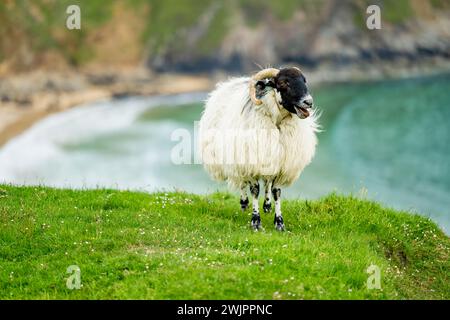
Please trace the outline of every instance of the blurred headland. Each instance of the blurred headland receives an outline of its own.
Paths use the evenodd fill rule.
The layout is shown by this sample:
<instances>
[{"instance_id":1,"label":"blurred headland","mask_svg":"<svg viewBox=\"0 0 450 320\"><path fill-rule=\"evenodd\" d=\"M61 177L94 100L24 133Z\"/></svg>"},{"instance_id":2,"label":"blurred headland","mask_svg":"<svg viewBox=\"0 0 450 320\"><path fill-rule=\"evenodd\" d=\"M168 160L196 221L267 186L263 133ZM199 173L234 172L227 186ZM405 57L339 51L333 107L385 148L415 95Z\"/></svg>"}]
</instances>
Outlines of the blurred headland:
<instances>
[{"instance_id":1,"label":"blurred headland","mask_svg":"<svg viewBox=\"0 0 450 320\"><path fill-rule=\"evenodd\" d=\"M309 70L316 71L324 68L351 69L378 65L380 75L391 70L386 64L406 68L427 62L432 65L450 59L450 1L446 0L286 0L282 1L254 0L215 1L211 0L181 1L177 0L90 1L62 0L13 1L7 0L0 3L0 75L7 75L41 68L45 70L116 70L142 67L155 72L206 73L221 71L228 73L253 72L261 66L291 64L297 64ZM70 30L66 28L66 8L72 4L79 4L81 11L81 30ZM366 9L371 4L378 4L381 9L381 30L369 30L366 25Z\"/></svg>"}]
</instances>

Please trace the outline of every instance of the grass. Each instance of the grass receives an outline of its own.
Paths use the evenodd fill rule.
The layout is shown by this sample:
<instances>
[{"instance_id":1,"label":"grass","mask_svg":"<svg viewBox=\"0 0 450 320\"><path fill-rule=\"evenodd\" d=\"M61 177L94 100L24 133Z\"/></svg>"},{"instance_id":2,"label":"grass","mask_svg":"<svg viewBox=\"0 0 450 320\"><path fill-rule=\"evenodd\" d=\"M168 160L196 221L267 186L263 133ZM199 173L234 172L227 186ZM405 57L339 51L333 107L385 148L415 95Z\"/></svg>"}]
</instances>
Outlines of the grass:
<instances>
[{"instance_id":1,"label":"grass","mask_svg":"<svg viewBox=\"0 0 450 320\"><path fill-rule=\"evenodd\" d=\"M425 218L384 208L375 203L333 194L317 201L284 201L283 206L287 232L277 233L272 227L273 215L261 214L265 231L255 233L249 229L250 214L240 212L238 198L233 195L222 193L200 196L179 192L157 193L151 194L112 190L61 190L39 187L18 187L3 185L0 189L0 299L277 299L450 299L450 264L449 260L450 240L434 223ZM66 287L67 269L70 265L79 265L81 272L81 289L72 291ZM381 269L381 290L367 289L367 269L373 263Z\"/></svg>"},{"instance_id":2,"label":"grass","mask_svg":"<svg viewBox=\"0 0 450 320\"><path fill-rule=\"evenodd\" d=\"M448 0L431 0L431 5L436 8L441 9L445 9L449 7L450 7L450 1Z\"/></svg>"},{"instance_id":3,"label":"grass","mask_svg":"<svg viewBox=\"0 0 450 320\"><path fill-rule=\"evenodd\" d=\"M382 16L384 13L384 19L392 23L399 23L403 22L414 15L413 9L412 9L410 0L384 0L382 7Z\"/></svg>"}]
</instances>

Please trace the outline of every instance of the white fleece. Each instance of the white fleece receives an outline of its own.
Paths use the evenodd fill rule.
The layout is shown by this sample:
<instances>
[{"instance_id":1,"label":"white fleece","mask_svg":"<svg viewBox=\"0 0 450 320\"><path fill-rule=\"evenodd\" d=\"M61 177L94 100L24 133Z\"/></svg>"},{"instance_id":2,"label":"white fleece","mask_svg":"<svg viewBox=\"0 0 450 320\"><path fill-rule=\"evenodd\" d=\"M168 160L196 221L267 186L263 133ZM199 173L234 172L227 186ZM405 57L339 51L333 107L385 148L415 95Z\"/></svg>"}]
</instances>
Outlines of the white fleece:
<instances>
[{"instance_id":1,"label":"white fleece","mask_svg":"<svg viewBox=\"0 0 450 320\"><path fill-rule=\"evenodd\" d=\"M316 133L318 128L317 119L313 112L307 119L301 119L296 115L290 113L279 104L280 96L275 89L269 88L263 97L258 97L264 102L258 106L251 102L249 94L249 77L242 78L233 78L217 85L215 90L211 92L205 103L205 108L199 124L199 151L204 167L211 177L219 181L227 181L231 187L239 188L244 184L262 179L273 182L276 187L287 186L293 183L313 158L317 142Z\"/></svg>"}]
</instances>

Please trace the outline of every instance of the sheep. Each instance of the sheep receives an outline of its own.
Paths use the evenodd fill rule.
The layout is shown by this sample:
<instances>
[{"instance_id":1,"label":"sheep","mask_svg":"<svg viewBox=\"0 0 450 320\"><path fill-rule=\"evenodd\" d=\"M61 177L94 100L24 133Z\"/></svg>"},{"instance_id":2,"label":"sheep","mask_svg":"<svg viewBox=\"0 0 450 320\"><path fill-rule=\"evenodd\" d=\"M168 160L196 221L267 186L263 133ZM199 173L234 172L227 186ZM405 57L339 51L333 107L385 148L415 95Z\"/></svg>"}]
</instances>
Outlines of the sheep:
<instances>
[{"instance_id":1,"label":"sheep","mask_svg":"<svg viewBox=\"0 0 450 320\"><path fill-rule=\"evenodd\" d=\"M270 68L262 70L251 77L232 78L225 82L217 84L206 100L204 109L199 123L198 140L200 155L204 168L214 180L228 182L229 186L240 190L240 206L244 212L249 204L247 189L249 188L252 198L253 211L250 225L256 232L262 228L258 202L261 181L265 185L263 208L265 213L270 212L272 207L270 195L272 195L275 206L274 224L277 231L285 231L281 208L281 187L289 186L298 178L305 167L312 161L317 143L318 116L313 107L313 101L306 84L306 80L299 68L289 67L280 69Z\"/></svg>"}]
</instances>

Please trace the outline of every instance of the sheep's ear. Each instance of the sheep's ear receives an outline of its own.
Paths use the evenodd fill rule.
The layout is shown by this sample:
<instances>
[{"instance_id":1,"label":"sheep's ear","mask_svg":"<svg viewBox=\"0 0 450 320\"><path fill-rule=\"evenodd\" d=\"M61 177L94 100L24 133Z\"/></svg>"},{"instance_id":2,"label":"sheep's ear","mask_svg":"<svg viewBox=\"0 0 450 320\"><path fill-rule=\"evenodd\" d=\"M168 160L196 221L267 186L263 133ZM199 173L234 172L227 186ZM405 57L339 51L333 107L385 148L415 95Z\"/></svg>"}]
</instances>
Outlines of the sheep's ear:
<instances>
[{"instance_id":1,"label":"sheep's ear","mask_svg":"<svg viewBox=\"0 0 450 320\"><path fill-rule=\"evenodd\" d=\"M276 83L276 88L280 91L286 90L289 86L288 82L284 79L278 79L278 81Z\"/></svg>"}]
</instances>

